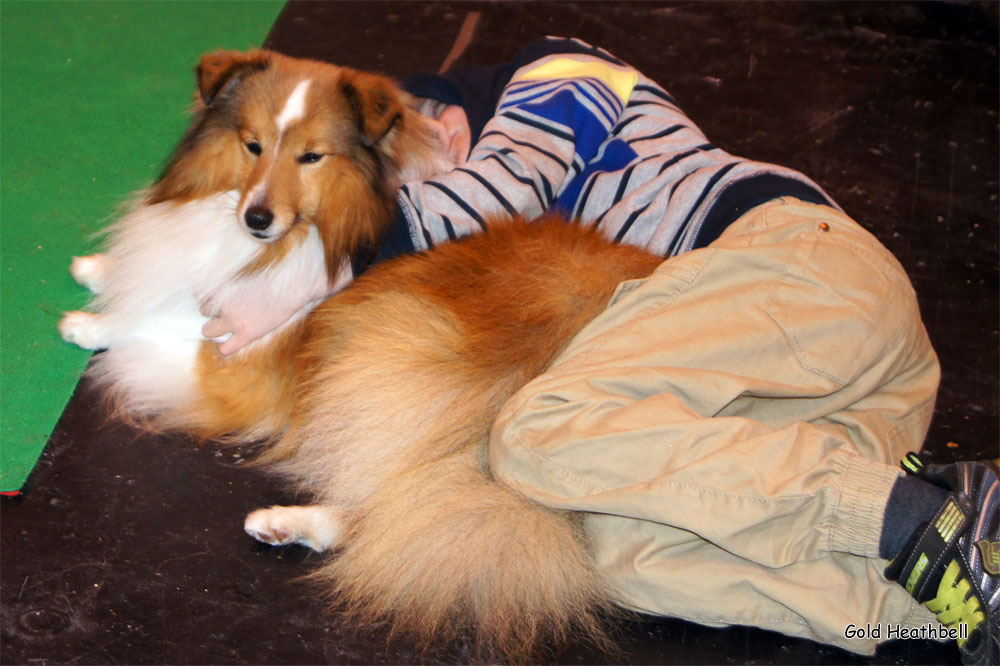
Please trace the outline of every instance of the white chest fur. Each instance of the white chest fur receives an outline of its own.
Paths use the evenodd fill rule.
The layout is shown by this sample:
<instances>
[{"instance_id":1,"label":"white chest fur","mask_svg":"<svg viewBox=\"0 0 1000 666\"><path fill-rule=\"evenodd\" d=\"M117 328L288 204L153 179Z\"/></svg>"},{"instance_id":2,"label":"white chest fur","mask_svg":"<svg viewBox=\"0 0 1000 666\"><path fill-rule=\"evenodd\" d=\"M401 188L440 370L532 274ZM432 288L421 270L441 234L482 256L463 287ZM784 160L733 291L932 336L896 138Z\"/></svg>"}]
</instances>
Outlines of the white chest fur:
<instances>
[{"instance_id":1,"label":"white chest fur","mask_svg":"<svg viewBox=\"0 0 1000 666\"><path fill-rule=\"evenodd\" d=\"M146 414L159 412L191 399L196 388L195 366L206 317L200 313L201 304L211 300L237 304L242 299L293 298L307 301L305 290L326 278L322 244L314 227L280 262L248 277L240 272L261 253L265 245L248 235L236 216L238 192L226 192L182 204L166 203L138 206L110 228L106 253L74 260L73 273L81 283L97 291L89 313L68 313L59 326L64 338L87 348L108 350L95 358L89 373L123 399L127 410Z\"/></svg>"}]
</instances>

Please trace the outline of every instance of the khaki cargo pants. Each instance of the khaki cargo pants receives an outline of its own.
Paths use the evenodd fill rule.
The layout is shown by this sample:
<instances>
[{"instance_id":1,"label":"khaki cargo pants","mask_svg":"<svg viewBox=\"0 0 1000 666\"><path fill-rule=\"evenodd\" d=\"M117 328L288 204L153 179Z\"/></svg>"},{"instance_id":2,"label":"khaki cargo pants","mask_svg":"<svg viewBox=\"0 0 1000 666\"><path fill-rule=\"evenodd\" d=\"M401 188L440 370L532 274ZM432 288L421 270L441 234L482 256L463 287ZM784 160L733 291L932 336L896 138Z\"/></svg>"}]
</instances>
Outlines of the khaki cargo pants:
<instances>
[{"instance_id":1,"label":"khaki cargo pants","mask_svg":"<svg viewBox=\"0 0 1000 666\"><path fill-rule=\"evenodd\" d=\"M749 211L709 246L664 262L650 278L622 284L607 310L581 332L548 371L515 395L501 411L490 438L491 465L500 479L543 504L583 512L593 555L628 607L712 625L752 625L871 654L877 641L847 637L849 626L876 623L914 627L937 621L898 585L884 580L878 546L886 501L905 452L920 449L931 419L940 371L922 323L912 287L900 264L869 233L835 209L779 198Z\"/></svg>"}]
</instances>

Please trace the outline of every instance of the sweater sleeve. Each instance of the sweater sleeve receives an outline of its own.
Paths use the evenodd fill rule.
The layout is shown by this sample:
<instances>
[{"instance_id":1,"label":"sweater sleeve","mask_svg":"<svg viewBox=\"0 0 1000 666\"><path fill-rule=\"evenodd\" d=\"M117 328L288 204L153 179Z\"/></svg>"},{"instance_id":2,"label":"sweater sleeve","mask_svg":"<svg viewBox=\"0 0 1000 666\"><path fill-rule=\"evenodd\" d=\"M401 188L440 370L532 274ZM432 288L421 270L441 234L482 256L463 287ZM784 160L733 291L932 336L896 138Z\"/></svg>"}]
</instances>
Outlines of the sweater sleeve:
<instances>
[{"instance_id":1,"label":"sweater sleeve","mask_svg":"<svg viewBox=\"0 0 1000 666\"><path fill-rule=\"evenodd\" d=\"M491 219L515 216L536 217L550 209L570 183L597 157L618 122L639 76L635 70L592 56L575 54L544 57L517 70L499 98L496 113L487 123L467 162L450 172L429 180L405 183L397 200L416 250L426 250L439 243L484 230Z\"/></svg>"}]
</instances>

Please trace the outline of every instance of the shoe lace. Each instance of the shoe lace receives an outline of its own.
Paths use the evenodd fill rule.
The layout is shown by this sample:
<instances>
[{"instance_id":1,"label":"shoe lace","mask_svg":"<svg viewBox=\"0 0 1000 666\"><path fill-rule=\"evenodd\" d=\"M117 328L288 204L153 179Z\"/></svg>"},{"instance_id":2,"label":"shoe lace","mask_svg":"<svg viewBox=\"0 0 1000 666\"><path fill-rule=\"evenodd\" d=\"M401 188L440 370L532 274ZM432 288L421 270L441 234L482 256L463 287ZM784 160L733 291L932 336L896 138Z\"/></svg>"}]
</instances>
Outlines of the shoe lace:
<instances>
[{"instance_id":1,"label":"shoe lace","mask_svg":"<svg viewBox=\"0 0 1000 666\"><path fill-rule=\"evenodd\" d=\"M941 623L950 628L965 624L968 628L967 636L971 634L986 618L980 607L979 600L972 592L972 585L966 578L959 578L961 574L961 567L957 561L953 560L946 569L938 588L938 596L926 602L926 606L931 610L936 613ZM960 648L964 643L966 638L957 639Z\"/></svg>"}]
</instances>

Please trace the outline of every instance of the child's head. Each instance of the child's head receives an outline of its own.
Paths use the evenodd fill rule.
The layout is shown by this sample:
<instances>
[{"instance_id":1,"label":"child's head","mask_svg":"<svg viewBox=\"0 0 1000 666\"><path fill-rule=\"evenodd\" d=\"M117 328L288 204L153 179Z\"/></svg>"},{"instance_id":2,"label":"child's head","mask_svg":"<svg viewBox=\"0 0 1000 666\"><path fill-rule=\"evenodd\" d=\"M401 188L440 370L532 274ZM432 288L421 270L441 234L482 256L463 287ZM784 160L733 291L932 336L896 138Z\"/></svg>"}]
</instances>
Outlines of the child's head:
<instances>
[{"instance_id":1,"label":"child's head","mask_svg":"<svg viewBox=\"0 0 1000 666\"><path fill-rule=\"evenodd\" d=\"M431 100L422 100L417 107L426 120L429 127L433 130L440 140L442 149L447 155L450 162L457 166L467 160L471 147L471 132L467 116L463 108L456 105L448 105Z\"/></svg>"}]
</instances>

